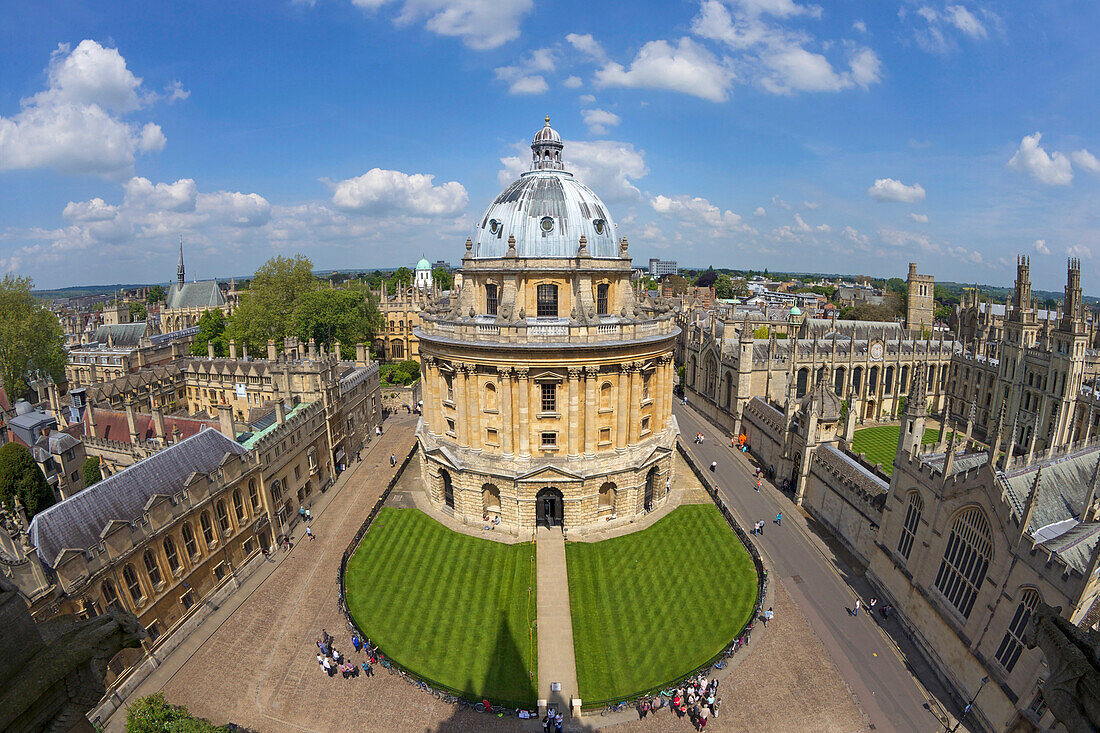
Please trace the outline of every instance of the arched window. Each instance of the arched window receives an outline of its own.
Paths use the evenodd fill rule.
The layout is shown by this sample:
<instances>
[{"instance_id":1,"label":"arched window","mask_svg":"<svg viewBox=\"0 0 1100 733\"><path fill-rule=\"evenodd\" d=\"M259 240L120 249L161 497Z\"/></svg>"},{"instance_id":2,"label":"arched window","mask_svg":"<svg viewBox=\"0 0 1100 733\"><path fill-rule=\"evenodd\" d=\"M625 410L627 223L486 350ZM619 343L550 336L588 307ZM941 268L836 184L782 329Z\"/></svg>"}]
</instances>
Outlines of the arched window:
<instances>
[{"instance_id":1,"label":"arched window","mask_svg":"<svg viewBox=\"0 0 1100 733\"><path fill-rule=\"evenodd\" d=\"M893 390L893 386L894 366L887 366L885 370L884 379L884 394L892 394Z\"/></svg>"},{"instance_id":2,"label":"arched window","mask_svg":"<svg viewBox=\"0 0 1100 733\"><path fill-rule=\"evenodd\" d=\"M483 512L500 514L500 492L497 486L487 483L482 486L483 504Z\"/></svg>"},{"instance_id":3,"label":"arched window","mask_svg":"<svg viewBox=\"0 0 1100 733\"><path fill-rule=\"evenodd\" d=\"M852 371L852 382L851 382L853 391L858 394L862 385L862 377L863 367L854 367Z\"/></svg>"},{"instance_id":4,"label":"arched window","mask_svg":"<svg viewBox=\"0 0 1100 733\"><path fill-rule=\"evenodd\" d=\"M216 504L216 511L219 525L223 533L228 533L230 529L230 523L227 508L224 500L219 499Z\"/></svg>"},{"instance_id":5,"label":"arched window","mask_svg":"<svg viewBox=\"0 0 1100 733\"><path fill-rule=\"evenodd\" d=\"M144 564L149 578L153 587L159 586L162 582L162 578L160 568L152 551L146 550L143 556Z\"/></svg>"},{"instance_id":6,"label":"arched window","mask_svg":"<svg viewBox=\"0 0 1100 733\"><path fill-rule=\"evenodd\" d=\"M596 292L596 306L597 314L604 315L608 313L608 302L609 284L605 283L601 283L597 285Z\"/></svg>"},{"instance_id":7,"label":"arched window","mask_svg":"<svg viewBox=\"0 0 1100 733\"><path fill-rule=\"evenodd\" d=\"M238 488L233 493L233 501L235 514L239 524L243 523L245 519L245 511L241 494Z\"/></svg>"},{"instance_id":8,"label":"arched window","mask_svg":"<svg viewBox=\"0 0 1100 733\"><path fill-rule=\"evenodd\" d=\"M650 399L650 383L652 374L649 372L642 373L642 401Z\"/></svg>"},{"instance_id":9,"label":"arched window","mask_svg":"<svg viewBox=\"0 0 1100 733\"><path fill-rule=\"evenodd\" d=\"M918 492L912 490L909 494L909 501L898 546L898 552L908 561L923 509L923 501Z\"/></svg>"},{"instance_id":10,"label":"arched window","mask_svg":"<svg viewBox=\"0 0 1100 733\"><path fill-rule=\"evenodd\" d=\"M877 392L878 386L879 367L873 365L869 371L868 383L869 391L873 393Z\"/></svg>"},{"instance_id":11,"label":"arched window","mask_svg":"<svg viewBox=\"0 0 1100 733\"><path fill-rule=\"evenodd\" d=\"M497 315L499 306L497 285L490 283L485 286L486 296L486 313L489 315Z\"/></svg>"},{"instance_id":12,"label":"arched window","mask_svg":"<svg viewBox=\"0 0 1100 733\"><path fill-rule=\"evenodd\" d=\"M558 317L558 289L556 285L552 284L539 284L537 287L537 317Z\"/></svg>"},{"instance_id":13,"label":"arched window","mask_svg":"<svg viewBox=\"0 0 1100 733\"><path fill-rule=\"evenodd\" d=\"M170 569L173 573L179 569L180 567L177 551L174 541L170 535L164 538L163 546L168 564Z\"/></svg>"},{"instance_id":14,"label":"arched window","mask_svg":"<svg viewBox=\"0 0 1100 733\"><path fill-rule=\"evenodd\" d=\"M249 487L250 503L254 511L258 511L261 507L260 499L254 479L249 481Z\"/></svg>"},{"instance_id":15,"label":"arched window","mask_svg":"<svg viewBox=\"0 0 1100 733\"><path fill-rule=\"evenodd\" d=\"M970 507L961 512L954 520L949 538L935 583L936 587L964 618L968 618L982 583L991 558L992 542L988 523L983 513L976 507Z\"/></svg>"},{"instance_id":16,"label":"arched window","mask_svg":"<svg viewBox=\"0 0 1100 733\"><path fill-rule=\"evenodd\" d=\"M910 369L909 365L903 365L901 369L901 374L899 382L899 391L909 391L910 383L909 375Z\"/></svg>"},{"instance_id":17,"label":"arched window","mask_svg":"<svg viewBox=\"0 0 1100 733\"><path fill-rule=\"evenodd\" d=\"M214 542L214 536L212 523L210 517L209 512L204 511L200 516L200 523L204 539L208 547Z\"/></svg>"},{"instance_id":18,"label":"arched window","mask_svg":"<svg viewBox=\"0 0 1100 733\"><path fill-rule=\"evenodd\" d=\"M118 597L113 583L109 578L102 583L101 589L105 607L109 607L118 604Z\"/></svg>"},{"instance_id":19,"label":"arched window","mask_svg":"<svg viewBox=\"0 0 1100 733\"><path fill-rule=\"evenodd\" d=\"M1019 657L1024 646L1024 635L1031 616L1037 606L1040 599L1038 592L1030 588L1023 591L1019 604L1002 640L995 657L1008 672L1012 671Z\"/></svg>"},{"instance_id":20,"label":"arched window","mask_svg":"<svg viewBox=\"0 0 1100 733\"><path fill-rule=\"evenodd\" d=\"M611 482L606 482L600 488L598 502L598 511L614 513L616 502L617 490L615 484Z\"/></svg>"},{"instance_id":21,"label":"arched window","mask_svg":"<svg viewBox=\"0 0 1100 733\"><path fill-rule=\"evenodd\" d=\"M488 410L495 410L497 407L497 395L495 385L491 383L487 383L484 390L483 401L484 399L483 409Z\"/></svg>"},{"instance_id":22,"label":"arched window","mask_svg":"<svg viewBox=\"0 0 1100 733\"><path fill-rule=\"evenodd\" d=\"M190 524L185 522L181 527L181 534L184 542L185 550L189 557L195 557L198 555L197 544Z\"/></svg>"},{"instance_id":23,"label":"arched window","mask_svg":"<svg viewBox=\"0 0 1100 733\"><path fill-rule=\"evenodd\" d=\"M444 374L444 378L446 385L446 391L447 393L446 400L453 403L454 399L454 390L453 375L449 374Z\"/></svg>"},{"instance_id":24,"label":"arched window","mask_svg":"<svg viewBox=\"0 0 1100 733\"><path fill-rule=\"evenodd\" d=\"M804 368L800 368L797 374L796 391L796 397L802 397L807 393L808 385L808 369Z\"/></svg>"},{"instance_id":25,"label":"arched window","mask_svg":"<svg viewBox=\"0 0 1100 733\"><path fill-rule=\"evenodd\" d=\"M606 382L601 385L600 392L600 409L606 410L611 408L612 404L612 386L610 382Z\"/></svg>"},{"instance_id":26,"label":"arched window","mask_svg":"<svg viewBox=\"0 0 1100 733\"><path fill-rule=\"evenodd\" d=\"M131 564L127 564L123 570L123 577L127 587L130 596L135 606L140 605L144 597L138 579L136 572Z\"/></svg>"},{"instance_id":27,"label":"arched window","mask_svg":"<svg viewBox=\"0 0 1100 733\"><path fill-rule=\"evenodd\" d=\"M838 367L834 373L834 391L836 395L843 397L844 386L845 368L843 367Z\"/></svg>"}]
</instances>

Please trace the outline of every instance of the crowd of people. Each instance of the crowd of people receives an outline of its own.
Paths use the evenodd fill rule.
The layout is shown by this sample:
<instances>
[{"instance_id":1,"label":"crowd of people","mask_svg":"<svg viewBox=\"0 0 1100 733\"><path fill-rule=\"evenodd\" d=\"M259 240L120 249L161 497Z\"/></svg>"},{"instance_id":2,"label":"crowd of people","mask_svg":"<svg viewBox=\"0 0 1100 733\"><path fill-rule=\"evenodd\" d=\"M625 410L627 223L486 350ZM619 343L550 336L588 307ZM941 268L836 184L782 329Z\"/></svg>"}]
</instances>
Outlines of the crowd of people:
<instances>
[{"instance_id":1,"label":"crowd of people","mask_svg":"<svg viewBox=\"0 0 1100 733\"><path fill-rule=\"evenodd\" d=\"M708 679L705 675L701 674L686 681L673 691L670 697L658 696L641 700L637 705L638 714L642 719L667 707L680 719L688 718L699 732L705 729L710 718L717 718L722 701L718 696L719 679L715 678Z\"/></svg>"},{"instance_id":2,"label":"crowd of people","mask_svg":"<svg viewBox=\"0 0 1100 733\"><path fill-rule=\"evenodd\" d=\"M358 636L352 635L351 642L356 654L366 653L365 657L361 663L351 660L334 647L335 639L323 628L322 635L315 640L318 648L317 661L322 672L332 678L339 673L346 679L360 676L360 664L364 675L369 677L374 675L373 665L377 663L377 652L370 643L360 640Z\"/></svg>"}]
</instances>

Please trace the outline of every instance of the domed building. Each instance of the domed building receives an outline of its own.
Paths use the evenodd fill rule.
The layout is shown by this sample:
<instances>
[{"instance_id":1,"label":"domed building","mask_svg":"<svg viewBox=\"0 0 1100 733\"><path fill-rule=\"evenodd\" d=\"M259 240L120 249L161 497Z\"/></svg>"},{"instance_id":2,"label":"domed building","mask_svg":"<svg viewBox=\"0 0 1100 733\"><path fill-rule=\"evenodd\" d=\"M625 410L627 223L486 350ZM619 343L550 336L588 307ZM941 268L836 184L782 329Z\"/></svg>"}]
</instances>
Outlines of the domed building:
<instances>
[{"instance_id":1,"label":"domed building","mask_svg":"<svg viewBox=\"0 0 1100 733\"><path fill-rule=\"evenodd\" d=\"M671 413L674 344L679 331L670 307L662 301L634 299L628 245L601 199L564 167L562 139L547 120L532 142L532 166L493 200L466 245L460 289L444 304L430 305L417 331L422 362L424 413L418 432L423 477L432 504L466 522L481 522L487 514L514 531L545 525L579 527L610 517L631 518L666 500L678 427Z\"/></svg>"},{"instance_id":2,"label":"domed building","mask_svg":"<svg viewBox=\"0 0 1100 733\"><path fill-rule=\"evenodd\" d=\"M414 276L414 287L420 290L430 289L432 285L432 270L431 265L427 259L423 257L416 264Z\"/></svg>"}]
</instances>

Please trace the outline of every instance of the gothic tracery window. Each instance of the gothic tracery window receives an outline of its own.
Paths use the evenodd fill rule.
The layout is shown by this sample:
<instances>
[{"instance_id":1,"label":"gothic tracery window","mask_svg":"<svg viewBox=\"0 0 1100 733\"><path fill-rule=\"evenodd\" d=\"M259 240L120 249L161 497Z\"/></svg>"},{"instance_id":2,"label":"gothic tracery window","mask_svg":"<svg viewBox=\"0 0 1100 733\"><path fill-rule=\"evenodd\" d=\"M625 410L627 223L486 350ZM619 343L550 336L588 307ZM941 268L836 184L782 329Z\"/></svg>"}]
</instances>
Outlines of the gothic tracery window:
<instances>
[{"instance_id":1,"label":"gothic tracery window","mask_svg":"<svg viewBox=\"0 0 1100 733\"><path fill-rule=\"evenodd\" d=\"M991 559L992 543L989 525L983 513L976 507L970 507L961 512L954 520L935 583L936 587L964 618L968 618L984 578Z\"/></svg>"}]
</instances>

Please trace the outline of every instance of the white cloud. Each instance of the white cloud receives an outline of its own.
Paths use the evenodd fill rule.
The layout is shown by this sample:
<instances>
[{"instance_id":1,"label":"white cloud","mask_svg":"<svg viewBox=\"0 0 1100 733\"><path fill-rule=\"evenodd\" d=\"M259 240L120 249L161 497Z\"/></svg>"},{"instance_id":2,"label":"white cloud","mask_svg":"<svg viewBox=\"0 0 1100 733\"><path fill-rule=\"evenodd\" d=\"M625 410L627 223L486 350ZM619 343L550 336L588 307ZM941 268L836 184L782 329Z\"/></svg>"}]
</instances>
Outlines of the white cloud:
<instances>
[{"instance_id":1,"label":"white cloud","mask_svg":"<svg viewBox=\"0 0 1100 733\"><path fill-rule=\"evenodd\" d=\"M858 20L853 23L853 29L861 33L867 33L867 28L865 22L861 20Z\"/></svg>"},{"instance_id":2,"label":"white cloud","mask_svg":"<svg viewBox=\"0 0 1100 733\"><path fill-rule=\"evenodd\" d=\"M594 95L586 94L581 96L577 99L583 104L591 104L595 103L596 99Z\"/></svg>"},{"instance_id":3,"label":"white cloud","mask_svg":"<svg viewBox=\"0 0 1100 733\"><path fill-rule=\"evenodd\" d=\"M786 210L792 210L793 208L790 204L782 199L777 195L772 196L772 202L777 206Z\"/></svg>"},{"instance_id":4,"label":"white cloud","mask_svg":"<svg viewBox=\"0 0 1100 733\"><path fill-rule=\"evenodd\" d=\"M117 206L107 204L102 198L97 197L88 201L80 202L69 202L63 210L63 217L73 222L85 222L104 221L114 219L118 210Z\"/></svg>"},{"instance_id":5,"label":"white cloud","mask_svg":"<svg viewBox=\"0 0 1100 733\"><path fill-rule=\"evenodd\" d=\"M1100 161L1086 149L1082 149L1071 153L1072 160L1078 167L1083 169L1092 173L1100 173Z\"/></svg>"},{"instance_id":6,"label":"white cloud","mask_svg":"<svg viewBox=\"0 0 1100 733\"><path fill-rule=\"evenodd\" d=\"M495 69L497 78L509 84L509 94L540 94L548 91L548 85L543 76L536 74L526 74L523 66L508 66Z\"/></svg>"},{"instance_id":7,"label":"white cloud","mask_svg":"<svg viewBox=\"0 0 1100 733\"><path fill-rule=\"evenodd\" d=\"M141 79L131 74L118 50L105 48L93 40L84 40L74 50L62 43L53 54L48 69L47 89L21 101L21 110L10 118L0 117L0 170L49 168L63 173L99 175L116 179L131 174L136 154L162 151L166 142L162 129L152 122L140 128L120 117L156 99L158 95L142 93Z\"/></svg>"},{"instance_id":8,"label":"white cloud","mask_svg":"<svg viewBox=\"0 0 1100 733\"><path fill-rule=\"evenodd\" d=\"M580 88L583 84L582 80L577 76L571 75L564 80L563 85L568 88Z\"/></svg>"},{"instance_id":9,"label":"white cloud","mask_svg":"<svg viewBox=\"0 0 1100 733\"><path fill-rule=\"evenodd\" d=\"M704 198L684 195L670 197L658 195L650 199L651 208L657 213L678 218L686 223L702 226L715 230L745 231L749 229L743 222L741 216L729 210L724 211Z\"/></svg>"},{"instance_id":10,"label":"white cloud","mask_svg":"<svg viewBox=\"0 0 1100 733\"><path fill-rule=\"evenodd\" d=\"M590 133L599 135L606 134L609 127L617 126L621 121L618 115L606 110L598 109L582 110L582 118L589 129Z\"/></svg>"},{"instance_id":11,"label":"white cloud","mask_svg":"<svg viewBox=\"0 0 1100 733\"><path fill-rule=\"evenodd\" d=\"M398 24L406 24L426 18L425 26L430 31L439 35L461 38L468 47L478 50L484 50L496 48L520 36L520 24L524 17L533 7L533 0L352 0L353 4L368 11L374 11L386 5L400 5L400 11L394 21Z\"/></svg>"},{"instance_id":12,"label":"white cloud","mask_svg":"<svg viewBox=\"0 0 1100 733\"><path fill-rule=\"evenodd\" d=\"M554 49L550 48L541 48L531 52L528 64L535 70L543 72L551 72L555 70L556 62L556 55Z\"/></svg>"},{"instance_id":13,"label":"white cloud","mask_svg":"<svg viewBox=\"0 0 1100 733\"><path fill-rule=\"evenodd\" d=\"M800 214L796 212L794 216L795 223L797 231L805 232L809 232L813 230L803 219Z\"/></svg>"},{"instance_id":14,"label":"white cloud","mask_svg":"<svg viewBox=\"0 0 1100 733\"><path fill-rule=\"evenodd\" d=\"M914 213L910 213L909 218L915 222L920 223L925 223L925 224L929 222L929 218L926 214Z\"/></svg>"},{"instance_id":15,"label":"white cloud","mask_svg":"<svg viewBox=\"0 0 1100 733\"><path fill-rule=\"evenodd\" d=\"M1073 175L1070 159L1059 151L1049 155L1039 144L1041 137L1041 133L1037 132L1023 138L1018 149L1008 163L1009 167L1021 172L1028 173L1045 185L1069 185L1072 181Z\"/></svg>"},{"instance_id":16,"label":"white cloud","mask_svg":"<svg viewBox=\"0 0 1100 733\"><path fill-rule=\"evenodd\" d=\"M973 38L984 38L988 35L985 27L980 20L971 13L968 9L961 5L953 5L945 7L944 18L961 31Z\"/></svg>"},{"instance_id":17,"label":"white cloud","mask_svg":"<svg viewBox=\"0 0 1100 733\"><path fill-rule=\"evenodd\" d=\"M190 91L182 89L182 82L175 80L165 87L164 96L165 100L170 104L179 101L186 100L190 95Z\"/></svg>"},{"instance_id":18,"label":"white cloud","mask_svg":"<svg viewBox=\"0 0 1100 733\"><path fill-rule=\"evenodd\" d=\"M639 200L641 193L634 182L648 174L644 151L635 149L632 143L606 140L594 141L580 141L564 140L563 158L566 168L574 173L579 180L591 188L605 201L626 202ZM529 155L526 151L528 144L524 142L514 145L519 154L501 158L502 169L498 173L498 184L504 188L530 167Z\"/></svg>"},{"instance_id":19,"label":"white cloud","mask_svg":"<svg viewBox=\"0 0 1100 733\"><path fill-rule=\"evenodd\" d=\"M726 100L729 88L734 76L732 71L705 48L688 38L681 38L675 47L665 40L651 41L643 45L628 68L611 61L597 71L595 77L598 86L658 89L679 92L716 102Z\"/></svg>"},{"instance_id":20,"label":"white cloud","mask_svg":"<svg viewBox=\"0 0 1100 733\"><path fill-rule=\"evenodd\" d=\"M607 56L599 42L595 40L591 34L579 34L571 33L566 36L566 39L573 47L593 60L601 63L607 60Z\"/></svg>"},{"instance_id":21,"label":"white cloud","mask_svg":"<svg viewBox=\"0 0 1100 733\"><path fill-rule=\"evenodd\" d=\"M1066 248L1066 256L1087 259L1092 259L1092 252L1086 245L1073 245Z\"/></svg>"},{"instance_id":22,"label":"white cloud","mask_svg":"<svg viewBox=\"0 0 1100 733\"><path fill-rule=\"evenodd\" d=\"M162 210L176 212L189 212L195 210L198 196L197 185L193 179L180 179L173 183L161 183L153 184L149 179L142 177L134 177L123 185L125 196L125 206L130 209L155 210Z\"/></svg>"},{"instance_id":23,"label":"white cloud","mask_svg":"<svg viewBox=\"0 0 1100 733\"><path fill-rule=\"evenodd\" d=\"M911 203L924 200L926 193L920 184L907 185L897 180L889 178L877 179L868 190L868 194L874 199L880 201L889 201Z\"/></svg>"},{"instance_id":24,"label":"white cloud","mask_svg":"<svg viewBox=\"0 0 1100 733\"><path fill-rule=\"evenodd\" d=\"M754 216L761 217L765 216L767 211L762 207L757 207L754 212Z\"/></svg>"},{"instance_id":25,"label":"white cloud","mask_svg":"<svg viewBox=\"0 0 1100 733\"><path fill-rule=\"evenodd\" d=\"M332 202L340 210L359 213L386 214L398 213L427 217L451 217L459 215L465 208L468 202L468 195L462 184L453 181L437 186L433 185L434 176L429 174L408 174L398 171L375 168L360 176L334 183Z\"/></svg>"},{"instance_id":26,"label":"white cloud","mask_svg":"<svg viewBox=\"0 0 1100 733\"><path fill-rule=\"evenodd\" d=\"M845 238L854 243L861 246L867 246L870 242L870 238L854 228L850 226L846 226L842 233Z\"/></svg>"},{"instance_id":27,"label":"white cloud","mask_svg":"<svg viewBox=\"0 0 1100 733\"><path fill-rule=\"evenodd\" d=\"M1045 240L1039 239L1032 244L1036 252L1041 255L1050 255L1051 251L1047 245Z\"/></svg>"},{"instance_id":28,"label":"white cloud","mask_svg":"<svg viewBox=\"0 0 1100 733\"><path fill-rule=\"evenodd\" d=\"M803 207L815 211L821 209L821 203L817 202L803 201Z\"/></svg>"}]
</instances>

